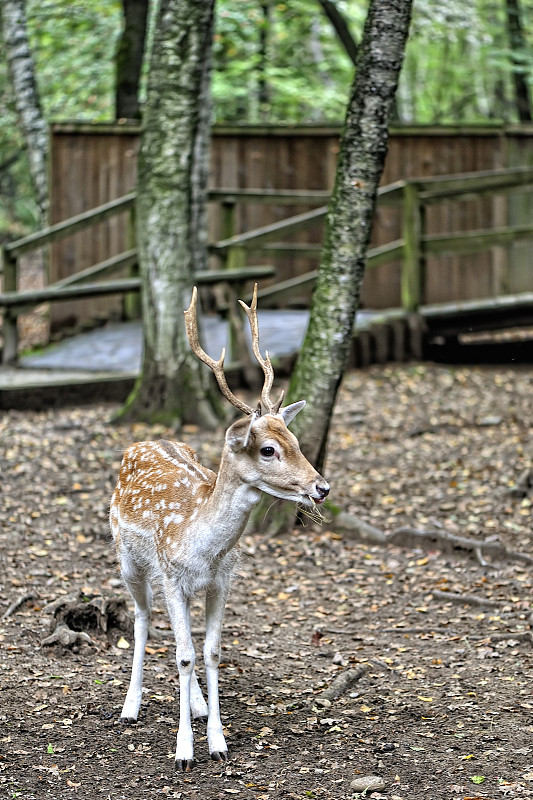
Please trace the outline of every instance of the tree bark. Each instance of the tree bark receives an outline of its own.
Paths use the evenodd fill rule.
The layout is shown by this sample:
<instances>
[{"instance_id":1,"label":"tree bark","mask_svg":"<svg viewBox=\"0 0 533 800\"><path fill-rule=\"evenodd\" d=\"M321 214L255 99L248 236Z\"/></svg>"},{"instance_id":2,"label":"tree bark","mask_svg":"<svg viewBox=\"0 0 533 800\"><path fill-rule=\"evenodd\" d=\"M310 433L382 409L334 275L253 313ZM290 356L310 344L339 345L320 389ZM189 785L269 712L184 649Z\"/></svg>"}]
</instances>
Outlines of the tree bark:
<instances>
[{"instance_id":1,"label":"tree bark","mask_svg":"<svg viewBox=\"0 0 533 800\"><path fill-rule=\"evenodd\" d=\"M305 398L309 405L296 419L293 427L307 456L319 470L323 468L330 420L336 396L352 343L354 320L364 273L378 186L381 178L387 149L389 116L392 108L408 34L412 0L371 0L361 44L343 132L335 183L327 219L325 238L317 282L313 296L308 329L290 384L289 401Z\"/></svg>"},{"instance_id":2,"label":"tree bark","mask_svg":"<svg viewBox=\"0 0 533 800\"><path fill-rule=\"evenodd\" d=\"M209 131L209 86L214 0L161 0L156 21L139 160L137 219L143 306L144 358L141 376L121 416L178 426L183 422L214 426L216 419L200 365L190 352L186 337L182 311L189 305L194 270L205 269L207 260L206 205Z\"/></svg>"},{"instance_id":3,"label":"tree bark","mask_svg":"<svg viewBox=\"0 0 533 800\"><path fill-rule=\"evenodd\" d=\"M515 91L516 107L520 122L532 122L531 102L527 75L520 62L519 54L526 54L528 47L523 31L520 4L519 0L506 0L507 27L511 52L511 58L513 69L513 79Z\"/></svg>"},{"instance_id":4,"label":"tree bark","mask_svg":"<svg viewBox=\"0 0 533 800\"><path fill-rule=\"evenodd\" d=\"M119 40L115 58L116 68L115 107L117 119L124 119L137 120L141 118L141 110L139 100L139 86L143 61L148 12L148 0L122 0L124 24L123 30Z\"/></svg>"},{"instance_id":5,"label":"tree bark","mask_svg":"<svg viewBox=\"0 0 533 800\"><path fill-rule=\"evenodd\" d=\"M25 0L2 0L1 9L2 32L20 126L26 143L30 171L43 221L47 220L49 199L47 169L48 147L47 125L42 113L38 89L35 76L35 68L27 33Z\"/></svg>"}]
</instances>

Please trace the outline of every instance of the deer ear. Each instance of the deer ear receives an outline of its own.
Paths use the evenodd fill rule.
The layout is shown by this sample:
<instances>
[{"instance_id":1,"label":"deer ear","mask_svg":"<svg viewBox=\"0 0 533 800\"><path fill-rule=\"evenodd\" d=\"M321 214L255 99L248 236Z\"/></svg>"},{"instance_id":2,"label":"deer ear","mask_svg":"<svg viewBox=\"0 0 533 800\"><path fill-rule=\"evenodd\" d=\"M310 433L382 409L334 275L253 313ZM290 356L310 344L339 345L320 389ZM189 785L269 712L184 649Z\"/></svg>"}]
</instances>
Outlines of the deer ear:
<instances>
[{"instance_id":1,"label":"deer ear","mask_svg":"<svg viewBox=\"0 0 533 800\"><path fill-rule=\"evenodd\" d=\"M237 452L244 450L248 445L253 425L257 418L257 413L255 412L248 418L238 420L230 426L226 432L225 440L229 448L234 451Z\"/></svg>"},{"instance_id":2,"label":"deer ear","mask_svg":"<svg viewBox=\"0 0 533 800\"><path fill-rule=\"evenodd\" d=\"M302 400L294 403L286 407L281 409L279 413L281 414L286 425L288 426L299 412L301 411L306 404L306 400Z\"/></svg>"}]
</instances>

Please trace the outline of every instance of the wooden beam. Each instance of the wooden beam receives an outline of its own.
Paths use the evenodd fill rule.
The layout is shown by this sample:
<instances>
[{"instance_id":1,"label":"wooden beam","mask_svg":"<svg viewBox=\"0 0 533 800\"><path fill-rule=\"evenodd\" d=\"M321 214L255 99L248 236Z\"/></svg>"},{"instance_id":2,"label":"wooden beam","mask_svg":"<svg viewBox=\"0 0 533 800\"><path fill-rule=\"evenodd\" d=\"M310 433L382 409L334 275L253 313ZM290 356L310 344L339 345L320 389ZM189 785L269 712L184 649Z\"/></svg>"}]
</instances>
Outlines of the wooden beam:
<instances>
[{"instance_id":1,"label":"wooden beam","mask_svg":"<svg viewBox=\"0 0 533 800\"><path fill-rule=\"evenodd\" d=\"M96 278L100 278L114 273L123 268L128 268L137 263L138 259L137 249L132 249L80 271L68 277L49 285L48 288L57 287L62 287L90 282Z\"/></svg>"},{"instance_id":2,"label":"wooden beam","mask_svg":"<svg viewBox=\"0 0 533 800\"><path fill-rule=\"evenodd\" d=\"M259 189L241 189L221 188L208 190L208 198L209 202L234 203L250 203L284 205L322 205L329 200L330 192L323 190L281 190Z\"/></svg>"},{"instance_id":3,"label":"wooden beam","mask_svg":"<svg viewBox=\"0 0 533 800\"><path fill-rule=\"evenodd\" d=\"M236 246L246 246L252 249L256 244L260 244L278 236L294 232L310 226L325 218L328 208L324 206L289 218L288 219L273 223L229 238L212 244L210 249L214 252L222 252Z\"/></svg>"},{"instance_id":4,"label":"wooden beam","mask_svg":"<svg viewBox=\"0 0 533 800\"><path fill-rule=\"evenodd\" d=\"M519 167L511 169L484 171L444 176L436 178L424 178L416 181L419 187L421 200L426 203L439 202L447 198L451 199L469 194L475 195L498 192L518 187L528 188L533 184L533 169L529 167Z\"/></svg>"},{"instance_id":5,"label":"wooden beam","mask_svg":"<svg viewBox=\"0 0 533 800\"><path fill-rule=\"evenodd\" d=\"M428 255L439 255L459 253L472 253L486 250L494 246L510 244L514 242L533 238L533 226L527 225L508 228L472 231L467 233L440 235L427 235L422 238Z\"/></svg>"},{"instance_id":6,"label":"wooden beam","mask_svg":"<svg viewBox=\"0 0 533 800\"><path fill-rule=\"evenodd\" d=\"M34 250L46 244L62 239L96 223L129 209L135 201L136 193L132 192L127 195L58 223L16 241L4 245L4 250L15 258L23 254Z\"/></svg>"},{"instance_id":7,"label":"wooden beam","mask_svg":"<svg viewBox=\"0 0 533 800\"><path fill-rule=\"evenodd\" d=\"M42 289L17 292L5 292L0 294L0 307L11 308L22 306L32 306L44 302L69 300L75 298L100 296L109 294L139 291L141 287L141 278L124 278L100 283L86 283L66 285L55 284ZM275 269L271 266L258 266L230 272L218 271L197 273L194 277L194 281L199 285L210 285L221 282L242 282L246 280L254 280L273 276Z\"/></svg>"}]
</instances>

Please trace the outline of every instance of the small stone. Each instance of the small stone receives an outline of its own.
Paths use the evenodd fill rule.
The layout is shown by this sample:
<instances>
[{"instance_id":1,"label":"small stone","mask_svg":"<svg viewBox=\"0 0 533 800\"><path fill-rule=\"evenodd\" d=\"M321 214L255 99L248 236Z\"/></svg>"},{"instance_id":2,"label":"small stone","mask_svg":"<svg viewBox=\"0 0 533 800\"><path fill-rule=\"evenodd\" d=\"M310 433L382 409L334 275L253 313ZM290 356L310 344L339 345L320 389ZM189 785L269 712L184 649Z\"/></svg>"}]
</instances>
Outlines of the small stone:
<instances>
[{"instance_id":1,"label":"small stone","mask_svg":"<svg viewBox=\"0 0 533 800\"><path fill-rule=\"evenodd\" d=\"M487 415L479 420L479 425L483 427L498 426L503 422L503 417L496 415Z\"/></svg>"},{"instance_id":2,"label":"small stone","mask_svg":"<svg viewBox=\"0 0 533 800\"><path fill-rule=\"evenodd\" d=\"M353 792L370 792L382 789L386 786L384 779L379 776L363 776L355 779L351 782L350 787Z\"/></svg>"},{"instance_id":3,"label":"small stone","mask_svg":"<svg viewBox=\"0 0 533 800\"><path fill-rule=\"evenodd\" d=\"M345 664L345 660L341 653L337 652L334 656L332 660L332 663L336 665L343 665Z\"/></svg>"}]
</instances>

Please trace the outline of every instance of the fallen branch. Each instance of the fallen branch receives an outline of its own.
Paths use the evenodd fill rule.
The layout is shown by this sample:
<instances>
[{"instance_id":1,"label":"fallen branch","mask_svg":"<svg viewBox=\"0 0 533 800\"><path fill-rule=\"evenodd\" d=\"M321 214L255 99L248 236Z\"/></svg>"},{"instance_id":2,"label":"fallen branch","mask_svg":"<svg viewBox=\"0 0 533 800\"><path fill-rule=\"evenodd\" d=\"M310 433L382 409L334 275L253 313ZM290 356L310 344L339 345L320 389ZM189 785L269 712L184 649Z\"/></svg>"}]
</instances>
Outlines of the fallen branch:
<instances>
[{"instance_id":1,"label":"fallen branch","mask_svg":"<svg viewBox=\"0 0 533 800\"><path fill-rule=\"evenodd\" d=\"M35 598L35 593L27 593L11 603L11 604L2 616L0 621L3 621L9 617L14 613L26 602Z\"/></svg>"},{"instance_id":2,"label":"fallen branch","mask_svg":"<svg viewBox=\"0 0 533 800\"><path fill-rule=\"evenodd\" d=\"M430 594L435 598L449 602L479 606L484 606L499 607L502 603L496 600L480 597L476 595L465 593L458 593L446 591L435 590L431 590Z\"/></svg>"},{"instance_id":3,"label":"fallen branch","mask_svg":"<svg viewBox=\"0 0 533 800\"><path fill-rule=\"evenodd\" d=\"M342 511L336 513L333 522L335 529L343 533L349 538L355 539L366 543L380 545L392 545L404 547L419 547L427 549L438 549L449 552L465 551L474 555L483 567L489 563L484 559L485 554L493 559L522 562L528 564L533 564L533 557L527 554L508 549L499 542L473 539L456 535L439 529L419 530L404 526L390 533L385 532L351 514Z\"/></svg>"},{"instance_id":4,"label":"fallen branch","mask_svg":"<svg viewBox=\"0 0 533 800\"><path fill-rule=\"evenodd\" d=\"M331 684L327 689L312 698L311 702L323 707L329 707L332 703L335 700L348 690L369 670L371 665L368 663L364 663L353 669L348 669L336 675Z\"/></svg>"}]
</instances>

